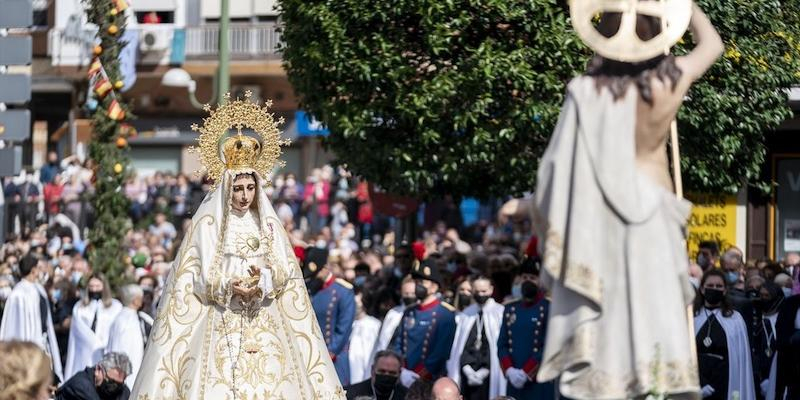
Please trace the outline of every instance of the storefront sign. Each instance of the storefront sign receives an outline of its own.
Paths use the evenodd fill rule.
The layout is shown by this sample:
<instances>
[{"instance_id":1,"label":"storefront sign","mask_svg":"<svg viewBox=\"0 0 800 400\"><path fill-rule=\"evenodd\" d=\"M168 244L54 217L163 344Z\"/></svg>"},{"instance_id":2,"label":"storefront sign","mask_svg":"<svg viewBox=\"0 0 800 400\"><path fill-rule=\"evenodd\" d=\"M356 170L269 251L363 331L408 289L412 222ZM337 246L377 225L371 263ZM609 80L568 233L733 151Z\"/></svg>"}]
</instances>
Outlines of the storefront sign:
<instances>
[{"instance_id":1,"label":"storefront sign","mask_svg":"<svg viewBox=\"0 0 800 400\"><path fill-rule=\"evenodd\" d=\"M694 204L688 222L688 230L687 243L690 256L693 260L697 252L699 243L705 241L713 241L718 243L721 252L730 247L736 245L736 222L737 200L735 195L713 195L693 194L687 196Z\"/></svg>"}]
</instances>

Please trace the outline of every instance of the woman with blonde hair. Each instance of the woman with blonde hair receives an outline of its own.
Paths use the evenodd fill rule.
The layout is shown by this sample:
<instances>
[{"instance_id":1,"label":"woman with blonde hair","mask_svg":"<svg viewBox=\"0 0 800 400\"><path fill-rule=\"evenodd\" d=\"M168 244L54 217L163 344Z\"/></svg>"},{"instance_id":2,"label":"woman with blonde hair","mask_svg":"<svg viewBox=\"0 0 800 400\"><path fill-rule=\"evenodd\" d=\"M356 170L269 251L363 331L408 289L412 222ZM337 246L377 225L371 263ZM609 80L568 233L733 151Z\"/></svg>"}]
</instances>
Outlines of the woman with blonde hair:
<instances>
[{"instance_id":1,"label":"woman with blonde hair","mask_svg":"<svg viewBox=\"0 0 800 400\"><path fill-rule=\"evenodd\" d=\"M52 374L49 358L35 343L19 341L0 342L0 354L3 354L3 361L0 365L0 400L46 400L50 398L50 387L52 380Z\"/></svg>"}]
</instances>

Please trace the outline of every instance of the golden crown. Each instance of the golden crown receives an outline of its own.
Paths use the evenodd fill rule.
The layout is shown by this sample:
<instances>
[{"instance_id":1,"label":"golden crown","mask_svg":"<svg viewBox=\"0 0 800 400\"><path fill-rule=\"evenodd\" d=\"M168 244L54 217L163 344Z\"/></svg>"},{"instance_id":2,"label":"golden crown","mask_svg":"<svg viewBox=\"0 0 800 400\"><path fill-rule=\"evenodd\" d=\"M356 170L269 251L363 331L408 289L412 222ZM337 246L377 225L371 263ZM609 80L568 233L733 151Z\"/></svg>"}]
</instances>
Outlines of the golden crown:
<instances>
[{"instance_id":1,"label":"golden crown","mask_svg":"<svg viewBox=\"0 0 800 400\"><path fill-rule=\"evenodd\" d=\"M230 94L225 95L223 104L214 109L209 105L204 105L204 110L210 113L209 117L205 118L202 126L192 124L192 130L200 133L198 138L199 148L194 148L200 155L204 171L216 187L225 170L255 170L266 180L272 168L286 165L279 158L282 153L281 146L288 145L289 141L280 138L279 124L284 124L283 118L275 120L273 114L268 111L273 102L267 100L262 108L257 102L251 102L252 92L246 91L244 100L237 99L230 102ZM256 133L261 140L243 134L242 130L248 128ZM235 129L237 133L229 136L229 131Z\"/></svg>"},{"instance_id":2,"label":"golden crown","mask_svg":"<svg viewBox=\"0 0 800 400\"><path fill-rule=\"evenodd\" d=\"M230 170L246 169L256 164L260 151L260 143L255 139L249 136L240 134L226 138L222 146L222 152L226 168Z\"/></svg>"}]
</instances>

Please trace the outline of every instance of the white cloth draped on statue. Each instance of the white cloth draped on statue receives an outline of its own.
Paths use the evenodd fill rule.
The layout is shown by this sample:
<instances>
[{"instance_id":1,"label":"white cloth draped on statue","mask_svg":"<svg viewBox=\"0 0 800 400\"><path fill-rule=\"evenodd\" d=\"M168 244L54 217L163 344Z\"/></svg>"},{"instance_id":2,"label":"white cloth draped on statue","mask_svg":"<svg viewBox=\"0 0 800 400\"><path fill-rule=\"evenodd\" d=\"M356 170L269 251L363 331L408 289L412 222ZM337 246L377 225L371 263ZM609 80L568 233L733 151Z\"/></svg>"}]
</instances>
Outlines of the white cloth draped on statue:
<instances>
[{"instance_id":1,"label":"white cloth draped on statue","mask_svg":"<svg viewBox=\"0 0 800 400\"><path fill-rule=\"evenodd\" d=\"M654 392L673 398L684 396L694 398L699 395L697 363L693 356L687 309L695 295L688 278L688 264L683 231L691 206L638 172L635 159L635 126L638 92L632 85L624 97L615 101L607 89L599 91L593 78L582 76L569 83L559 120L538 168L532 220L540 241L540 252L543 256L542 286L550 290L552 298L543 360L537 376L540 383L559 378L559 391L566 397L577 399L609 399L632 398Z\"/></svg>"},{"instance_id":2,"label":"white cloth draped on statue","mask_svg":"<svg viewBox=\"0 0 800 400\"><path fill-rule=\"evenodd\" d=\"M729 317L724 317L720 309L708 310L702 307L697 313L694 319L695 336L707 320L709 315L714 314L717 320L725 332L727 343L729 372L728 381L728 399L735 399L734 392L739 394L738 400L756 400L749 343L746 324L740 314L736 311Z\"/></svg>"},{"instance_id":3,"label":"white cloth draped on statue","mask_svg":"<svg viewBox=\"0 0 800 400\"><path fill-rule=\"evenodd\" d=\"M119 301L112 299L109 306L105 307L101 300L93 300L86 304L81 301L75 304L70 325L69 340L65 370L65 379L69 379L75 374L82 371L87 367L95 364L100 361L107 345L111 326L117 316L123 307ZM93 322L96 326L93 332L92 328Z\"/></svg>"},{"instance_id":4,"label":"white cloth draped on statue","mask_svg":"<svg viewBox=\"0 0 800 400\"><path fill-rule=\"evenodd\" d=\"M361 382L371 377L372 358L374 346L381 327L381 322L376 318L368 315L354 321L352 331L350 338L348 355L349 359L350 377L350 382L353 384Z\"/></svg>"},{"instance_id":5,"label":"white cloth draped on statue","mask_svg":"<svg viewBox=\"0 0 800 400\"><path fill-rule=\"evenodd\" d=\"M131 397L137 400L182 399L282 399L345 399L344 395L312 308L302 275L286 234L263 189L264 181L257 175L256 210L239 216L231 208L232 184L237 172L227 170L218 187L207 194L194 216L169 275ZM232 279L247 278L251 265L261 270L262 295L253 309L247 310L239 296L232 293Z\"/></svg>"},{"instance_id":6,"label":"white cloth draped on statue","mask_svg":"<svg viewBox=\"0 0 800 400\"><path fill-rule=\"evenodd\" d=\"M497 351L497 340L499 336L503 317L504 306L489 298L483 307L482 321L484 332L488 340L490 351L491 365L489 378L490 382L489 397L493 398L506 394L507 381L500 366ZM473 328L478 319L479 306L473 303L461 312L462 318L457 327L455 338L447 365L448 376L461 386L465 383L460 382L461 374L461 359L466 343Z\"/></svg>"},{"instance_id":7,"label":"white cloth draped on statue","mask_svg":"<svg viewBox=\"0 0 800 400\"><path fill-rule=\"evenodd\" d=\"M142 330L143 328L140 322L139 313L131 308L124 307L120 312L112 324L110 330L108 343L105 352L116 352L125 353L128 357L131 363L132 369L132 373L126 378L125 382L129 389L132 388L139 370L142 361L146 339Z\"/></svg>"},{"instance_id":8,"label":"white cloth draped on statue","mask_svg":"<svg viewBox=\"0 0 800 400\"><path fill-rule=\"evenodd\" d=\"M29 341L37 344L51 357L52 365L55 374L63 383L64 379L58 345L53 326L49 303L45 290L40 284L23 280L16 284L6 302L2 319L0 323L0 341L13 340ZM47 304L46 329L42 328L41 304L43 298Z\"/></svg>"}]
</instances>

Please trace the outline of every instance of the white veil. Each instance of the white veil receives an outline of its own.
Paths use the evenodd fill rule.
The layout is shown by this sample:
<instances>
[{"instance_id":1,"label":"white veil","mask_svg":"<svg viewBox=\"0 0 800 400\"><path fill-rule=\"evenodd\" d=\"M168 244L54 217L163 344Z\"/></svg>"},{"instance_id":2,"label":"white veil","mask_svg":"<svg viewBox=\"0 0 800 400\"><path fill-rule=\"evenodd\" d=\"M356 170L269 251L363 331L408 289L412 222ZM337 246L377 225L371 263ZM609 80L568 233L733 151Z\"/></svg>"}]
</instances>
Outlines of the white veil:
<instances>
[{"instance_id":1,"label":"white veil","mask_svg":"<svg viewBox=\"0 0 800 400\"><path fill-rule=\"evenodd\" d=\"M271 302L278 307L281 316L277 329L285 332L289 354L285 355L286 370L292 375L292 381L300 382L300 391L305 399L345 399L344 392L338 379L311 305L299 266L285 231L264 191L265 180L253 170L226 170L217 188L208 193L196 212L171 269L139 374L132 392L132 399L201 399L206 397L206 383L209 366L213 361L209 344L213 334L213 322L230 292L226 278L221 276L220 265L227 221L231 208L231 187L236 174L253 173L257 179L256 201L261 232L273 232L267 261L272 269L274 285L277 291Z\"/></svg>"}]
</instances>

